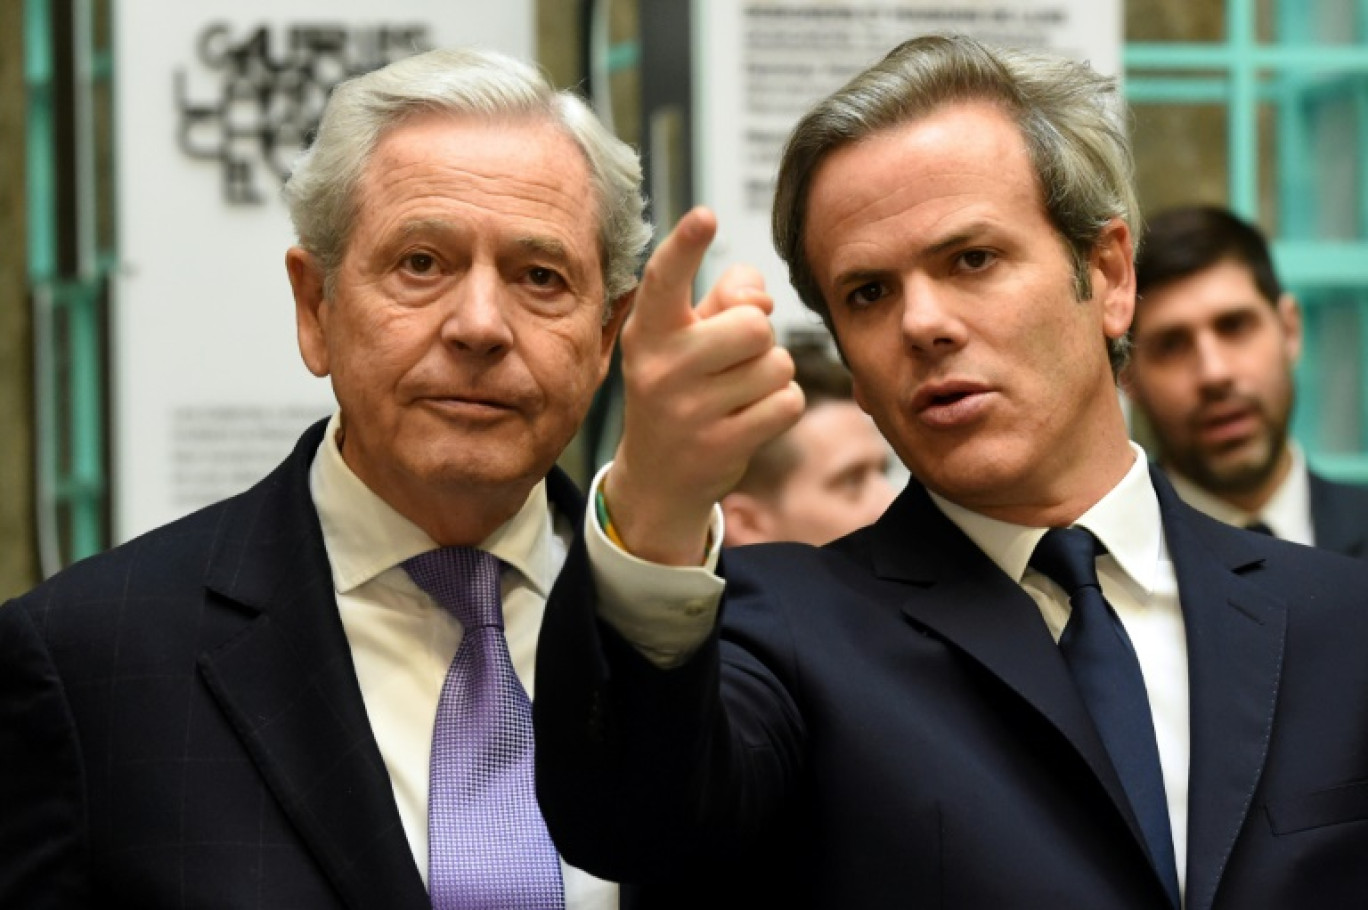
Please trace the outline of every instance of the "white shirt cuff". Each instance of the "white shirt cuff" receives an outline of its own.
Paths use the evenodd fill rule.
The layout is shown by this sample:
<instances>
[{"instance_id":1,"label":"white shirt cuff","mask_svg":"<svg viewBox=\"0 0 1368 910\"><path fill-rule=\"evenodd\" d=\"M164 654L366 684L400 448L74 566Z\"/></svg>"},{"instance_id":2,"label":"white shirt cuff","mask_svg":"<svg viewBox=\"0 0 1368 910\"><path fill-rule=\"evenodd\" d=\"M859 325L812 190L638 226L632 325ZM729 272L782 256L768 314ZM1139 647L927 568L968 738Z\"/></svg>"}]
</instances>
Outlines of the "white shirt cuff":
<instances>
[{"instance_id":1,"label":"white shirt cuff","mask_svg":"<svg viewBox=\"0 0 1368 910\"><path fill-rule=\"evenodd\" d=\"M696 567L673 567L642 560L614 544L599 524L596 506L599 488L611 463L600 470L591 485L585 520L586 546L598 595L598 614L654 665L666 669L682 664L704 643L713 628L725 583L715 572L724 531L721 507L714 504L709 546L703 565Z\"/></svg>"}]
</instances>

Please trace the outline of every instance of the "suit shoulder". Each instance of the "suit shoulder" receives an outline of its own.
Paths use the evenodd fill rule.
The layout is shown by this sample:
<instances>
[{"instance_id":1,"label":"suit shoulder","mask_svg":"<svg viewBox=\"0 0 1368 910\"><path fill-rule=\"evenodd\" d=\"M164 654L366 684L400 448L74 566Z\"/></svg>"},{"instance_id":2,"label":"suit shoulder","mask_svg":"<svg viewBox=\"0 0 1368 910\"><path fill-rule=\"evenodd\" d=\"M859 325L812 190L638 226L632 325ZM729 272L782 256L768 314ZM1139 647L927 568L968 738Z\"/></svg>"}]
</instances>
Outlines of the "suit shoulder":
<instances>
[{"instance_id":1,"label":"suit shoulder","mask_svg":"<svg viewBox=\"0 0 1368 910\"><path fill-rule=\"evenodd\" d=\"M273 535L295 534L310 521L315 528L317 520L306 490L293 489L284 465L247 490L144 533L110 549L78 561L0 608L27 611L40 628L73 630L89 620L123 612L135 602L143 614L182 609L188 597L201 600L211 563L251 540L269 539ZM291 508L310 512L303 516L287 516L282 511Z\"/></svg>"},{"instance_id":2,"label":"suit shoulder","mask_svg":"<svg viewBox=\"0 0 1368 910\"><path fill-rule=\"evenodd\" d=\"M1334 480L1325 477L1315 472L1308 472L1311 485L1333 494L1345 496L1360 501L1368 501L1368 486L1360 484Z\"/></svg>"},{"instance_id":3,"label":"suit shoulder","mask_svg":"<svg viewBox=\"0 0 1368 910\"><path fill-rule=\"evenodd\" d=\"M811 593L813 588L828 585L847 586L856 578L874 578L869 568L868 545L856 534L820 547L794 542L763 543L730 548L724 552L720 573L727 580L729 589L754 587L763 591Z\"/></svg>"},{"instance_id":4,"label":"suit shoulder","mask_svg":"<svg viewBox=\"0 0 1368 910\"><path fill-rule=\"evenodd\" d=\"M210 561L227 547L241 546L245 540L297 533L303 528L318 527L308 488L307 472L323 430L322 421L305 432L293 453L279 466L249 489L144 533L124 543L71 565L11 602L14 606L44 615L55 609L78 609L75 605L133 597L154 598L201 590Z\"/></svg>"},{"instance_id":5,"label":"suit shoulder","mask_svg":"<svg viewBox=\"0 0 1368 910\"><path fill-rule=\"evenodd\" d=\"M106 586L140 567L151 568L148 561L156 561L158 571L163 574L175 567L164 562L169 557L178 563L186 555L210 550L234 504L234 499L219 502L141 534L121 544L78 561L58 572L20 599L48 594L54 591L89 586Z\"/></svg>"}]
</instances>

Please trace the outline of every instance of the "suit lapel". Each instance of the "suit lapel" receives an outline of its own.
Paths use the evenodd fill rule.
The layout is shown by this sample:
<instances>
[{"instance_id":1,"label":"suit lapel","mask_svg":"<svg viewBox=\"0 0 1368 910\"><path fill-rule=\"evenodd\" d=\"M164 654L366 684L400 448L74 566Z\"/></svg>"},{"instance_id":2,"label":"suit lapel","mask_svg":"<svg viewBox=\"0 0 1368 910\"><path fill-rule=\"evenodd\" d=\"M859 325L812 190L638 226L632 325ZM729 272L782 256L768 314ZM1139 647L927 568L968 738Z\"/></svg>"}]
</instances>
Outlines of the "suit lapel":
<instances>
[{"instance_id":1,"label":"suit lapel","mask_svg":"<svg viewBox=\"0 0 1368 910\"><path fill-rule=\"evenodd\" d=\"M553 467L547 478L547 495L553 511L572 523L570 529L573 533L578 531L583 521L585 504L583 495L569 476L560 467Z\"/></svg>"},{"instance_id":2,"label":"suit lapel","mask_svg":"<svg viewBox=\"0 0 1368 910\"><path fill-rule=\"evenodd\" d=\"M1056 730L1079 755L1130 830L1138 850L1145 851L1143 837L1117 775L1057 647L1034 601L936 507L921 486L913 482L875 528L871 551L876 575L909 583L909 593L901 608L910 621L931 631L993 675Z\"/></svg>"},{"instance_id":3,"label":"suit lapel","mask_svg":"<svg viewBox=\"0 0 1368 910\"><path fill-rule=\"evenodd\" d=\"M1186 907L1190 910L1209 909L1236 837L1245 822L1266 758L1281 674L1286 625L1286 608L1243 575L1260 568L1265 560L1242 533L1212 522L1181 503L1167 482L1156 474L1154 481L1160 500L1168 548L1175 567L1187 635L1191 721Z\"/></svg>"},{"instance_id":4,"label":"suit lapel","mask_svg":"<svg viewBox=\"0 0 1368 910\"><path fill-rule=\"evenodd\" d=\"M305 434L292 456L267 479L237 500L225 521L206 579L210 597L222 606L215 619L226 627L223 643L201 655L200 672L277 800L348 906L427 907L429 901L403 831L387 773L372 734L334 597L330 568L308 486L308 470L323 433L321 423Z\"/></svg>"}]
</instances>

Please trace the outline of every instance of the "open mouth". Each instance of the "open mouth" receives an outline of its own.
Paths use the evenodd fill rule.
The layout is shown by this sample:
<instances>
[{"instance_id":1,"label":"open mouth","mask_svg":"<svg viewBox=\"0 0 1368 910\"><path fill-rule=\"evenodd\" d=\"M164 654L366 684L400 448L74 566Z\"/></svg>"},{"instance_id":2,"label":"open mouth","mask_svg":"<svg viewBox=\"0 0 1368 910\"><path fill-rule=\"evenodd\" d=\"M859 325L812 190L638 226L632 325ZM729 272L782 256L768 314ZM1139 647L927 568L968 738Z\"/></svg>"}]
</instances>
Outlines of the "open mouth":
<instances>
[{"instance_id":1,"label":"open mouth","mask_svg":"<svg viewBox=\"0 0 1368 910\"><path fill-rule=\"evenodd\" d=\"M1199 431L1202 438L1212 444L1237 444L1257 433L1259 424L1257 412L1243 409L1207 418L1201 422Z\"/></svg>"},{"instance_id":2,"label":"open mouth","mask_svg":"<svg viewBox=\"0 0 1368 910\"><path fill-rule=\"evenodd\" d=\"M966 382L951 382L927 387L921 390L914 400L914 410L922 421L931 426L941 428L950 428L965 424L977 418L986 405L989 390L977 384Z\"/></svg>"},{"instance_id":3,"label":"open mouth","mask_svg":"<svg viewBox=\"0 0 1368 910\"><path fill-rule=\"evenodd\" d=\"M919 412L955 406L968 399L981 394L986 391L982 386L968 382L946 382L927 386L918 392L914 400L914 409Z\"/></svg>"},{"instance_id":4,"label":"open mouth","mask_svg":"<svg viewBox=\"0 0 1368 910\"><path fill-rule=\"evenodd\" d=\"M952 404L968 397L970 393L966 391L951 391L953 392L937 393L932 395L929 402L928 407L938 407Z\"/></svg>"}]
</instances>

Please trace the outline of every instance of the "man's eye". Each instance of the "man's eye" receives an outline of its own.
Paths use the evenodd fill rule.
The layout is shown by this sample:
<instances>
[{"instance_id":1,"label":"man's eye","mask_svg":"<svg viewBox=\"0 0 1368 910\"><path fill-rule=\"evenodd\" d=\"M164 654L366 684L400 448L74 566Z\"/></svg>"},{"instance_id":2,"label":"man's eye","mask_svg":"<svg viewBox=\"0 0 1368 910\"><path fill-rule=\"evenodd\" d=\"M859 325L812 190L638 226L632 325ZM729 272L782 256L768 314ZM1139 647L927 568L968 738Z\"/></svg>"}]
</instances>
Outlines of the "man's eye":
<instances>
[{"instance_id":1,"label":"man's eye","mask_svg":"<svg viewBox=\"0 0 1368 910\"><path fill-rule=\"evenodd\" d=\"M409 271L418 274L426 274L432 271L436 266L436 260L432 255L424 252L414 252L405 257L404 264Z\"/></svg>"},{"instance_id":2,"label":"man's eye","mask_svg":"<svg viewBox=\"0 0 1368 910\"><path fill-rule=\"evenodd\" d=\"M1158 360L1171 360L1182 356L1189 348L1189 340L1185 335L1176 333L1160 335L1149 340L1142 346L1151 359Z\"/></svg>"},{"instance_id":3,"label":"man's eye","mask_svg":"<svg viewBox=\"0 0 1368 910\"><path fill-rule=\"evenodd\" d=\"M883 284L878 282L870 282L858 287L848 295L847 301L850 305L858 307L872 304L880 300L885 294L885 288Z\"/></svg>"},{"instance_id":4,"label":"man's eye","mask_svg":"<svg viewBox=\"0 0 1368 910\"><path fill-rule=\"evenodd\" d=\"M995 258L994 254L988 250L975 249L962 252L958 257L959 263L963 268L969 271L979 271L992 264Z\"/></svg>"},{"instance_id":5,"label":"man's eye","mask_svg":"<svg viewBox=\"0 0 1368 910\"><path fill-rule=\"evenodd\" d=\"M1258 324L1258 319L1251 313L1241 312L1223 316L1217 323L1217 331L1223 338L1237 338L1251 333Z\"/></svg>"},{"instance_id":6,"label":"man's eye","mask_svg":"<svg viewBox=\"0 0 1368 910\"><path fill-rule=\"evenodd\" d=\"M550 287L555 286L561 283L560 275L552 269L543 267L533 267L528 272L528 281L534 285L541 287Z\"/></svg>"}]
</instances>

